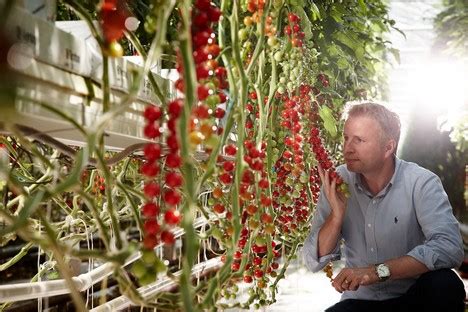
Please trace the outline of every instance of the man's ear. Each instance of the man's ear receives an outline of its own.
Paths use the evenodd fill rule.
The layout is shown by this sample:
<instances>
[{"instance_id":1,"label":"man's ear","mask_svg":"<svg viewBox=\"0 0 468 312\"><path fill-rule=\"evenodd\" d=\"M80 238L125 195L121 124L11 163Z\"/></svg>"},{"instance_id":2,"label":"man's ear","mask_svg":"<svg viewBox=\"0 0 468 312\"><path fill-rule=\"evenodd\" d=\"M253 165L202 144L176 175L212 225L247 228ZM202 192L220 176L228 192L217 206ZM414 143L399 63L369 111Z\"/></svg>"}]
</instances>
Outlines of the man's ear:
<instances>
[{"instance_id":1,"label":"man's ear","mask_svg":"<svg viewBox=\"0 0 468 312\"><path fill-rule=\"evenodd\" d=\"M395 154L396 150L396 143L394 139L389 139L385 145L385 155L386 157L390 157L391 155Z\"/></svg>"}]
</instances>

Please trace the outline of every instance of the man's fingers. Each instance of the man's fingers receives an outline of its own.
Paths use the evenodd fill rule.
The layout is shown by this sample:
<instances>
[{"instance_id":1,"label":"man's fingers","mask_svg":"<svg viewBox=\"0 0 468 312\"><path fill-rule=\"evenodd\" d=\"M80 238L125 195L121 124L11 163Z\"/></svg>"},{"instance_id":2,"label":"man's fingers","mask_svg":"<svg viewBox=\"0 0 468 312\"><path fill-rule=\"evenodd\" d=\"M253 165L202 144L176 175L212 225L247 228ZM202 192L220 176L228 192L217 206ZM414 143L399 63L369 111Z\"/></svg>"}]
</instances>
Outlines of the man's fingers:
<instances>
[{"instance_id":1,"label":"man's fingers","mask_svg":"<svg viewBox=\"0 0 468 312\"><path fill-rule=\"evenodd\" d=\"M332 179L330 189L330 195L331 195L336 198L337 196L336 183L336 179Z\"/></svg>"},{"instance_id":2,"label":"man's fingers","mask_svg":"<svg viewBox=\"0 0 468 312\"><path fill-rule=\"evenodd\" d=\"M360 283L360 285L368 285L370 281L370 276L367 274L365 274L362 279Z\"/></svg>"},{"instance_id":3,"label":"man's fingers","mask_svg":"<svg viewBox=\"0 0 468 312\"><path fill-rule=\"evenodd\" d=\"M329 176L329 172L325 170L323 170L324 179L323 183L328 187L330 186Z\"/></svg>"},{"instance_id":4,"label":"man's fingers","mask_svg":"<svg viewBox=\"0 0 468 312\"><path fill-rule=\"evenodd\" d=\"M336 283L332 283L332 285L338 292L342 293L344 290L341 284Z\"/></svg>"},{"instance_id":5,"label":"man's fingers","mask_svg":"<svg viewBox=\"0 0 468 312\"><path fill-rule=\"evenodd\" d=\"M359 284L358 279L354 279L350 284L348 288L348 290L356 291L359 287L360 282Z\"/></svg>"},{"instance_id":6,"label":"man's fingers","mask_svg":"<svg viewBox=\"0 0 468 312\"><path fill-rule=\"evenodd\" d=\"M342 202L346 202L347 198L346 197L341 191L337 190L336 192L339 200Z\"/></svg>"},{"instance_id":7,"label":"man's fingers","mask_svg":"<svg viewBox=\"0 0 468 312\"><path fill-rule=\"evenodd\" d=\"M320 164L317 166L319 175L322 182L323 184L324 182L324 172L321 166L320 165Z\"/></svg>"},{"instance_id":8,"label":"man's fingers","mask_svg":"<svg viewBox=\"0 0 468 312\"><path fill-rule=\"evenodd\" d=\"M328 199L329 191L329 185L326 179L327 174L319 164L318 166L318 170L322 186L326 196L327 196Z\"/></svg>"},{"instance_id":9,"label":"man's fingers","mask_svg":"<svg viewBox=\"0 0 468 312\"><path fill-rule=\"evenodd\" d=\"M344 270L340 271L335 278L334 277L333 283L338 286L341 287L347 276L347 275L346 271L342 271Z\"/></svg>"},{"instance_id":10,"label":"man's fingers","mask_svg":"<svg viewBox=\"0 0 468 312\"><path fill-rule=\"evenodd\" d=\"M336 179L332 179L331 181L331 185L333 190L336 190Z\"/></svg>"}]
</instances>

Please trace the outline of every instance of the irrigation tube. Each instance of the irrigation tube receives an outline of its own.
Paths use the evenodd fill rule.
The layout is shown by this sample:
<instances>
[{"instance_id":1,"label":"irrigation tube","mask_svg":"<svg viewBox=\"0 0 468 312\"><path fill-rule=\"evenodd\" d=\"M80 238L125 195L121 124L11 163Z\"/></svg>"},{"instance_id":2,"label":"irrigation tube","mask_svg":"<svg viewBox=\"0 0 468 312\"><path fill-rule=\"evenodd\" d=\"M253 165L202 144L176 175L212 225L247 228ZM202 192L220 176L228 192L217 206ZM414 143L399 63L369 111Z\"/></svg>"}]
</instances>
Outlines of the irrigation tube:
<instances>
[{"instance_id":1,"label":"irrigation tube","mask_svg":"<svg viewBox=\"0 0 468 312\"><path fill-rule=\"evenodd\" d=\"M64 279L48 281L29 283L31 282L4 285L0 285L0 303L7 302L13 302L40 298L45 297L50 297L60 295L69 294L70 292ZM95 284L101 281L105 278L113 273L114 269L112 264L106 263L88 272L73 278L74 285L80 292L85 291ZM207 224L207 220L202 216L194 221L194 227L197 228ZM126 262L124 266L126 266L132 263L141 257L141 253L139 252L131 256ZM173 231L175 238L181 237L184 233L184 229L178 228ZM155 247L155 250L163 246L163 243Z\"/></svg>"},{"instance_id":2,"label":"irrigation tube","mask_svg":"<svg viewBox=\"0 0 468 312\"><path fill-rule=\"evenodd\" d=\"M167 290L171 288L176 285L176 282L167 277L164 278L153 283L149 285L138 288L138 291L142 297L146 299L162 291ZM133 305L132 301L128 298L124 296L121 296L114 299L89 311L92 312L108 312L119 311L129 307L129 306ZM223 262L221 262L220 257L216 257L196 265L192 269L192 276L199 274L201 274L205 271L217 268L223 265ZM179 271L173 274L177 277L182 274L182 271Z\"/></svg>"}]
</instances>

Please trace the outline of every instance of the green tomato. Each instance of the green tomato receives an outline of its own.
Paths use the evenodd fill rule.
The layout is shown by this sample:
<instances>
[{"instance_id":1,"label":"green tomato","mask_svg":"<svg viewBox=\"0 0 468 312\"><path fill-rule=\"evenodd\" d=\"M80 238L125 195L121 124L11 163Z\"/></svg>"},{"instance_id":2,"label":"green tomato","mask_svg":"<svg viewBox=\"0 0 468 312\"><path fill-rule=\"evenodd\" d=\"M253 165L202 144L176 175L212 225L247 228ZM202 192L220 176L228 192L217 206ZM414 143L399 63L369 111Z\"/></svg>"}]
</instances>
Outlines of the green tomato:
<instances>
[{"instance_id":1,"label":"green tomato","mask_svg":"<svg viewBox=\"0 0 468 312\"><path fill-rule=\"evenodd\" d=\"M218 136L212 135L204 142L206 146L213 149L214 148L218 145L219 140Z\"/></svg>"},{"instance_id":2,"label":"green tomato","mask_svg":"<svg viewBox=\"0 0 468 312\"><path fill-rule=\"evenodd\" d=\"M248 37L248 30L245 28L241 28L238 33L239 38L241 41L245 41Z\"/></svg>"},{"instance_id":3,"label":"green tomato","mask_svg":"<svg viewBox=\"0 0 468 312\"><path fill-rule=\"evenodd\" d=\"M279 81L281 84L285 84L287 81L285 77L283 75L279 80Z\"/></svg>"},{"instance_id":4,"label":"green tomato","mask_svg":"<svg viewBox=\"0 0 468 312\"><path fill-rule=\"evenodd\" d=\"M265 237L261 236L257 236L255 240L256 245L261 246L265 246L266 242L266 241Z\"/></svg>"},{"instance_id":5,"label":"green tomato","mask_svg":"<svg viewBox=\"0 0 468 312\"><path fill-rule=\"evenodd\" d=\"M279 86L277 90L280 94L286 93L285 92L285 90L284 86Z\"/></svg>"},{"instance_id":6,"label":"green tomato","mask_svg":"<svg viewBox=\"0 0 468 312\"><path fill-rule=\"evenodd\" d=\"M273 3L273 5L275 9L279 9L283 6L284 2L284 0L274 0Z\"/></svg>"},{"instance_id":7,"label":"green tomato","mask_svg":"<svg viewBox=\"0 0 468 312\"><path fill-rule=\"evenodd\" d=\"M136 261L132 266L131 272L139 279L141 279L147 272L147 268L143 261Z\"/></svg>"},{"instance_id":8,"label":"green tomato","mask_svg":"<svg viewBox=\"0 0 468 312\"><path fill-rule=\"evenodd\" d=\"M150 15L147 15L146 20L144 24L144 27L145 31L151 34L155 32L156 30L156 22L155 18Z\"/></svg>"},{"instance_id":9,"label":"green tomato","mask_svg":"<svg viewBox=\"0 0 468 312\"><path fill-rule=\"evenodd\" d=\"M276 37L274 36L272 36L268 38L267 43L270 47L273 47L277 45L278 43L278 41Z\"/></svg>"},{"instance_id":10,"label":"green tomato","mask_svg":"<svg viewBox=\"0 0 468 312\"><path fill-rule=\"evenodd\" d=\"M247 41L243 43L243 48L244 48L249 51L250 51L252 47L252 43L251 41Z\"/></svg>"},{"instance_id":11,"label":"green tomato","mask_svg":"<svg viewBox=\"0 0 468 312\"><path fill-rule=\"evenodd\" d=\"M143 285L147 285L153 283L156 279L156 274L147 273L149 274L145 274L142 278L139 279L140 284Z\"/></svg>"},{"instance_id":12,"label":"green tomato","mask_svg":"<svg viewBox=\"0 0 468 312\"><path fill-rule=\"evenodd\" d=\"M300 69L299 67L295 67L292 71L295 76L298 77L300 74Z\"/></svg>"},{"instance_id":13,"label":"green tomato","mask_svg":"<svg viewBox=\"0 0 468 312\"><path fill-rule=\"evenodd\" d=\"M152 265L154 263L158 260L158 258L153 250L145 250L144 252L143 250L142 256L141 258L144 263L148 265Z\"/></svg>"},{"instance_id":14,"label":"green tomato","mask_svg":"<svg viewBox=\"0 0 468 312\"><path fill-rule=\"evenodd\" d=\"M108 56L118 58L123 56L124 52L123 48L118 41L112 41L107 47L106 51L108 55Z\"/></svg>"},{"instance_id":15,"label":"green tomato","mask_svg":"<svg viewBox=\"0 0 468 312\"><path fill-rule=\"evenodd\" d=\"M223 235L222 231L218 228L216 227L215 226L211 232L211 234L215 239L219 240L222 239Z\"/></svg>"},{"instance_id":16,"label":"green tomato","mask_svg":"<svg viewBox=\"0 0 468 312\"><path fill-rule=\"evenodd\" d=\"M283 54L281 51L277 51L274 55L274 57L275 61L280 62L281 62Z\"/></svg>"},{"instance_id":17,"label":"green tomato","mask_svg":"<svg viewBox=\"0 0 468 312\"><path fill-rule=\"evenodd\" d=\"M155 272L159 274L160 273L166 272L167 268L165 264L159 258L154 264L153 268L155 271Z\"/></svg>"},{"instance_id":18,"label":"green tomato","mask_svg":"<svg viewBox=\"0 0 468 312\"><path fill-rule=\"evenodd\" d=\"M211 95L210 95L205 99L205 103L211 108L215 108L218 103L219 105L220 100L219 95L215 94Z\"/></svg>"},{"instance_id":19,"label":"green tomato","mask_svg":"<svg viewBox=\"0 0 468 312\"><path fill-rule=\"evenodd\" d=\"M213 83L215 82L210 82L212 81L208 82L204 84L206 88L213 90L216 90L217 88L215 84Z\"/></svg>"}]
</instances>

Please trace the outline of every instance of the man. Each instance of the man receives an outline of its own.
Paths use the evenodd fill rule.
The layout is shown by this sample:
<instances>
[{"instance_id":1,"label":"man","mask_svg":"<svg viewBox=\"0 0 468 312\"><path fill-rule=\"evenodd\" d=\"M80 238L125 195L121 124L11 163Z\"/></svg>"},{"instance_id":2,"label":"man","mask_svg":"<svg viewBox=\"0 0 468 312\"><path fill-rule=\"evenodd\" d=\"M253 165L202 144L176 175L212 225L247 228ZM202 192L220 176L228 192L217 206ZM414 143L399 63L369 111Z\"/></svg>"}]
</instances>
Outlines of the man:
<instances>
[{"instance_id":1,"label":"man","mask_svg":"<svg viewBox=\"0 0 468 312\"><path fill-rule=\"evenodd\" d=\"M462 282L450 268L459 267L465 254L458 224L440 180L435 174L416 165L399 159L395 156L400 135L400 123L398 115L379 104L367 103L353 106L347 112L344 129L344 157L346 164L338 167L337 172L349 186L350 196L346 199L336 188L336 181L330 178L327 172L319 168L322 184L322 189L312 223L311 231L304 244L303 252L306 265L312 271L319 271L329 262L340 258L340 241L344 241L345 268L335 276L331 284L337 291L343 294L340 302L326 310L329 311L464 311L465 292Z\"/></svg>"}]
</instances>

